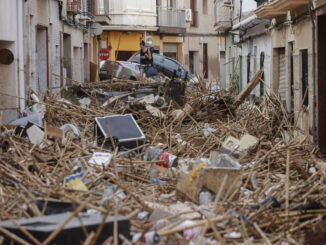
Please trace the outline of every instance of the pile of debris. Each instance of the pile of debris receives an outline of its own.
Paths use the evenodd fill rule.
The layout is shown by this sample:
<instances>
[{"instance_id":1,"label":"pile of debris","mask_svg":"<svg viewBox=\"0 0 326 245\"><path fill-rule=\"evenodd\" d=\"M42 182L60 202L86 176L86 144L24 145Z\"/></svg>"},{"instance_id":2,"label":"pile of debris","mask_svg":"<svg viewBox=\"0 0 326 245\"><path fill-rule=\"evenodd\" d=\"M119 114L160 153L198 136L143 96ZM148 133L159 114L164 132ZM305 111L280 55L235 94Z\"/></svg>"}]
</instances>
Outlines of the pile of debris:
<instances>
[{"instance_id":1,"label":"pile of debris","mask_svg":"<svg viewBox=\"0 0 326 245\"><path fill-rule=\"evenodd\" d=\"M259 73L248 86L247 93L234 97L225 89L210 93L204 88L192 88L179 81L164 79L162 83L151 82L116 81L72 87L63 99L56 95L41 98L33 95L33 104L24 112L26 116L8 125L1 125L0 135L0 243L9 244L11 240L21 244L146 244L296 244L300 243L315 244L321 229L315 229L326 213L324 191L326 177L325 164L317 156L317 151L309 142L309 136L297 137L299 133L291 124L280 100L275 96L266 96L259 105L245 100L251 89L260 79Z\"/></svg>"}]
</instances>

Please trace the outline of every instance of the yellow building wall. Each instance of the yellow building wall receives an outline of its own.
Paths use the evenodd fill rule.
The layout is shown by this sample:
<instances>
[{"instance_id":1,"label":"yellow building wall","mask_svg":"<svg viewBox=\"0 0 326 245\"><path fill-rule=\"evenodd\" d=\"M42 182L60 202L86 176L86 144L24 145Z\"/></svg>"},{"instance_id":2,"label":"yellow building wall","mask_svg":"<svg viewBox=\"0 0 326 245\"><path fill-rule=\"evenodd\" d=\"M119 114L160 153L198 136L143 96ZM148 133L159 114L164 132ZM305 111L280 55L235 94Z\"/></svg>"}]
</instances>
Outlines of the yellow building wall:
<instances>
[{"instance_id":1,"label":"yellow building wall","mask_svg":"<svg viewBox=\"0 0 326 245\"><path fill-rule=\"evenodd\" d=\"M108 31L104 31L101 36L101 41L106 40L107 42L112 48L110 52L110 56L109 60L115 61L116 59L115 55L117 50L122 51L132 51L136 52L140 49L139 44L143 38L143 32L130 32ZM160 35L153 35L147 34L146 37L152 37L153 41L153 46L160 46L160 53L163 53L163 43L178 43L178 59L181 63L183 55L182 50L183 37L175 36L163 36L161 39Z\"/></svg>"}]
</instances>

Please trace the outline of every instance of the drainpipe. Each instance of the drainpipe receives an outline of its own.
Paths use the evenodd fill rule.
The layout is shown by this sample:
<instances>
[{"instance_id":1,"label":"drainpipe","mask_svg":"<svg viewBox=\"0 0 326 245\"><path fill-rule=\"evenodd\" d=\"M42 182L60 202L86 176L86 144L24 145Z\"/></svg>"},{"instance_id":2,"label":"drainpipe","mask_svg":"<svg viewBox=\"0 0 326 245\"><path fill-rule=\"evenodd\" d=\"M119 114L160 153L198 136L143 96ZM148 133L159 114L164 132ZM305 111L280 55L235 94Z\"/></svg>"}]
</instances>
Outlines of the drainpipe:
<instances>
[{"instance_id":1,"label":"drainpipe","mask_svg":"<svg viewBox=\"0 0 326 245\"><path fill-rule=\"evenodd\" d=\"M25 25L24 21L25 13L24 8L25 10L25 0L17 0L17 31L18 61L18 72L19 94L19 104L20 112L22 112L25 108L25 81L24 62L24 35L25 31L24 29Z\"/></svg>"},{"instance_id":2,"label":"drainpipe","mask_svg":"<svg viewBox=\"0 0 326 245\"><path fill-rule=\"evenodd\" d=\"M315 49L316 51L315 42L315 36L316 30L314 18L313 9L313 4L311 0L309 0L309 12L312 24L312 92L313 90L312 102L313 126L312 124L313 138L313 143L316 143L316 99L315 82L316 78L315 73L315 67L316 63L315 58Z\"/></svg>"}]
</instances>

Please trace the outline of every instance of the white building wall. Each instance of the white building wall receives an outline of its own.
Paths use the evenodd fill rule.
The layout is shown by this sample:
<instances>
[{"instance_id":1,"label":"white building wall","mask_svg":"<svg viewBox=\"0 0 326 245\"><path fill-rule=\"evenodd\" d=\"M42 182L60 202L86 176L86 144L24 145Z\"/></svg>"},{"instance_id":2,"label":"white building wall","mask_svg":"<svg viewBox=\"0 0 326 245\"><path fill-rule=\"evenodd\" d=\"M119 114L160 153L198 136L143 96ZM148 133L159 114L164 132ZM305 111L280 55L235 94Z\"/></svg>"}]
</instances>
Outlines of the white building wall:
<instances>
[{"instance_id":1,"label":"white building wall","mask_svg":"<svg viewBox=\"0 0 326 245\"><path fill-rule=\"evenodd\" d=\"M50 63L51 64L49 68L50 70L50 80L51 92L53 93L57 93L60 89L59 90L61 80L60 77L60 52L61 48L60 44L61 42L61 38L62 24L59 18L59 9L58 2L56 1L51 0L50 3L49 19L50 19L49 33L50 45L49 49Z\"/></svg>"},{"instance_id":2,"label":"white building wall","mask_svg":"<svg viewBox=\"0 0 326 245\"><path fill-rule=\"evenodd\" d=\"M242 87L244 88L247 84L247 77L248 73L247 58L250 52L250 64L251 64L249 76L251 80L260 68L260 56L263 51L265 56L264 63L264 80L266 85L265 88L265 92L269 93L271 85L271 64L272 52L271 37L268 33L268 35L264 35L256 37L250 40L245 41L242 45L242 54L243 58L242 63ZM260 96L259 84L252 93L256 95L256 96Z\"/></svg>"},{"instance_id":3,"label":"white building wall","mask_svg":"<svg viewBox=\"0 0 326 245\"><path fill-rule=\"evenodd\" d=\"M0 0L0 49L4 48L8 49L13 53L14 57L14 61L9 65L0 64L0 90L2 94L0 94L0 113L2 113L3 123L7 123L11 120L15 119L18 115L18 99L12 96L18 96L19 89L18 76L18 42L17 44L18 36L18 19L17 8L18 8L16 0ZM7 97L5 94L12 95Z\"/></svg>"},{"instance_id":4,"label":"white building wall","mask_svg":"<svg viewBox=\"0 0 326 245\"><path fill-rule=\"evenodd\" d=\"M155 27L157 22L156 15L157 17L156 10L156 0L123 0L125 1L117 0L112 0L109 2L110 10L110 16L111 20L110 23L111 25L134 26L146 26Z\"/></svg>"}]
</instances>

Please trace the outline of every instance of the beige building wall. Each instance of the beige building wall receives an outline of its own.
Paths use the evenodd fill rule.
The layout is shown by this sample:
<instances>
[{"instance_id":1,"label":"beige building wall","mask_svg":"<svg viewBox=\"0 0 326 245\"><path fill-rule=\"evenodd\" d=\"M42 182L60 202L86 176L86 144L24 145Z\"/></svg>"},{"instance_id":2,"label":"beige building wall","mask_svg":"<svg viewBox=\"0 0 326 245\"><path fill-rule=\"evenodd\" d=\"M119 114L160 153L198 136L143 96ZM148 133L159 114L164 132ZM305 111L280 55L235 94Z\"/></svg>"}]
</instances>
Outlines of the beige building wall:
<instances>
[{"instance_id":1,"label":"beige building wall","mask_svg":"<svg viewBox=\"0 0 326 245\"><path fill-rule=\"evenodd\" d=\"M90 72L89 69L93 47L93 38L89 33L85 34L82 29L68 24L61 20L59 16L59 5L57 0L29 0L26 5L26 41L27 51L26 56L27 60L26 65L26 84L35 91L44 93L48 88L51 93L57 93L62 85L69 84L74 81L79 82L89 81ZM72 19L72 13L68 17L67 8L67 0L63 0L62 16L66 19ZM78 14L75 21L79 21L80 16ZM83 0L81 8L87 1ZM97 64L97 51L95 55ZM85 24L87 22L79 22Z\"/></svg>"},{"instance_id":2,"label":"beige building wall","mask_svg":"<svg viewBox=\"0 0 326 245\"><path fill-rule=\"evenodd\" d=\"M290 42L294 42L294 55L293 59L294 63L294 68L293 72L294 78L294 105L295 121L300 128L304 131L308 128L311 132L313 120L312 115L312 100L313 96L312 85L312 29L311 22L308 16L297 21L295 25L288 26L284 26L281 28L274 28L271 33L272 41L272 54L273 56L271 60L271 85L275 93L278 93L278 50L280 48L285 48L286 80L286 107L289 109L291 105L290 74ZM308 82L309 86L308 90L309 94L309 104L307 107L303 106L302 71L302 50L308 50Z\"/></svg>"},{"instance_id":3,"label":"beige building wall","mask_svg":"<svg viewBox=\"0 0 326 245\"><path fill-rule=\"evenodd\" d=\"M187 69L191 70L190 57L190 52L193 52L194 58L194 72L201 77L203 77L203 54L204 44L207 44L208 54L208 81L218 81L219 67L218 54L219 40L217 34L214 29L214 24L215 20L214 13L214 2L209 0L205 1L199 0L195 0L195 16L197 16L197 26L191 26L191 23L187 23L187 32L184 39L184 57L183 61ZM185 1L185 8L187 9L191 8L190 0Z\"/></svg>"},{"instance_id":4,"label":"beige building wall","mask_svg":"<svg viewBox=\"0 0 326 245\"><path fill-rule=\"evenodd\" d=\"M0 64L0 92L1 90L0 99L0 114L2 114L2 123L7 123L11 120L15 119L18 115L19 107L19 100L14 96L19 96L18 71L18 31L17 27L18 23L17 7L17 2L10 0L0 0L0 49L9 49L12 53L14 57L14 61L10 65ZM12 95L7 97L5 94Z\"/></svg>"}]
</instances>

